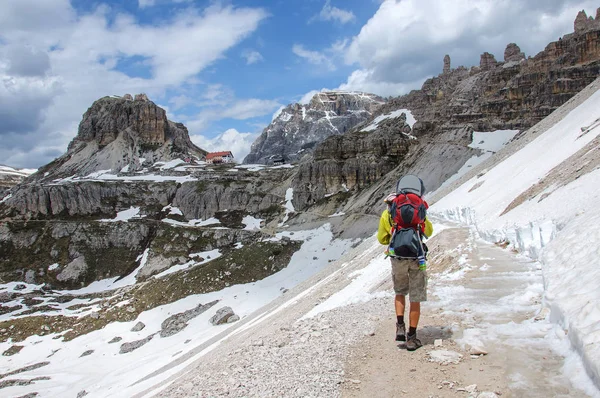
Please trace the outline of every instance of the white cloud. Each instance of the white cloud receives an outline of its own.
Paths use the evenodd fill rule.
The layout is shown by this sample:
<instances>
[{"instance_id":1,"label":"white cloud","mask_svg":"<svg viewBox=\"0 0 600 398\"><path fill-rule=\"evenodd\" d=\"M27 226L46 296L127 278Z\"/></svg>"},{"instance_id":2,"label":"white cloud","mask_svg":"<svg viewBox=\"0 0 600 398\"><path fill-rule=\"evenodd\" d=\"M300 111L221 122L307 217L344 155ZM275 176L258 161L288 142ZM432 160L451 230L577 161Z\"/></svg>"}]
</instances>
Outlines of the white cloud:
<instances>
[{"instance_id":1,"label":"white cloud","mask_svg":"<svg viewBox=\"0 0 600 398\"><path fill-rule=\"evenodd\" d=\"M202 10L191 7L169 15L155 25L141 24L130 14L111 15L108 6L102 5L90 13L78 14L71 6L68 0L3 0L0 15L0 118L3 122L0 126L0 137L4 140L0 150L0 157L5 163L17 166L38 167L64 151L68 142L74 137L81 116L94 100L106 95L145 92L152 99L158 99L169 91L180 97L168 103L175 109L184 106L189 99L202 97L196 92L187 93L183 88L198 83L197 74L221 58L224 53L252 33L268 14L262 9L214 5ZM141 77L130 76L114 68L123 62L136 62L148 70L149 76ZM206 102L218 100L218 88L208 86Z\"/></svg>"},{"instance_id":2,"label":"white cloud","mask_svg":"<svg viewBox=\"0 0 600 398\"><path fill-rule=\"evenodd\" d=\"M304 46L299 44L295 44L292 49L293 53L298 56L306 60L313 65L322 66L326 68L331 71L335 70L336 68L332 60L328 56L321 52L308 50L304 48Z\"/></svg>"},{"instance_id":3,"label":"white cloud","mask_svg":"<svg viewBox=\"0 0 600 398\"><path fill-rule=\"evenodd\" d=\"M424 82L425 78L420 79L413 82L400 82L378 81L372 77L373 71L361 69L353 72L348 78L347 82L339 86L338 89L346 91L359 91L376 94L384 97L391 96L399 96L411 90L420 88Z\"/></svg>"},{"instance_id":4,"label":"white cloud","mask_svg":"<svg viewBox=\"0 0 600 398\"><path fill-rule=\"evenodd\" d=\"M310 19L309 22L310 23L316 20L325 21L337 21L343 24L353 21L356 19L352 11L345 10L332 6L331 5L331 1L327 0L324 5L319 14Z\"/></svg>"},{"instance_id":5,"label":"white cloud","mask_svg":"<svg viewBox=\"0 0 600 398\"><path fill-rule=\"evenodd\" d=\"M233 154L236 161L240 163L249 152L252 144L258 136L258 133L241 133L234 129L230 129L214 138L210 139L202 135L192 135L191 139L195 144L204 149L211 152L222 151L231 151Z\"/></svg>"},{"instance_id":6,"label":"white cloud","mask_svg":"<svg viewBox=\"0 0 600 398\"><path fill-rule=\"evenodd\" d=\"M573 21L579 10L584 9L595 14L596 4L592 1L558 0L524 2L517 0L496 1L492 0L459 0L451 2L443 0L386 0L345 49L345 63L359 66L342 86L372 92L383 95L404 93L426 78L441 73L443 56L450 54L453 68L460 65L478 65L480 54L486 51L493 53L498 60L502 60L505 46L511 42L516 42L527 55L533 55L544 48L546 44L573 30Z\"/></svg>"},{"instance_id":7,"label":"white cloud","mask_svg":"<svg viewBox=\"0 0 600 398\"><path fill-rule=\"evenodd\" d=\"M249 65L259 62L264 60L263 56L257 51L253 50L247 50L243 52L242 52L241 56L246 59L246 63Z\"/></svg>"},{"instance_id":8,"label":"white cloud","mask_svg":"<svg viewBox=\"0 0 600 398\"><path fill-rule=\"evenodd\" d=\"M244 120L268 114L272 112L281 105L277 100L266 100L253 98L251 99L238 100L232 104L220 110L215 110L218 119L227 118L232 118L238 120Z\"/></svg>"}]
</instances>

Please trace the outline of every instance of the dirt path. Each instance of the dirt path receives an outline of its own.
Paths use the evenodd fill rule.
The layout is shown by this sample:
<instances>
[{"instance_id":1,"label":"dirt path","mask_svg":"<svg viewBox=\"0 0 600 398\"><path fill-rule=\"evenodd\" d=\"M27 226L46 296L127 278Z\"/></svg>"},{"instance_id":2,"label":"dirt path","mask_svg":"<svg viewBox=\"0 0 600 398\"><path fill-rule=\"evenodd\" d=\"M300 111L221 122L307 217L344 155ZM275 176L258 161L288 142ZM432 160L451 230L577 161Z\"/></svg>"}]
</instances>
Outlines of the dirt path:
<instances>
[{"instance_id":1,"label":"dirt path","mask_svg":"<svg viewBox=\"0 0 600 398\"><path fill-rule=\"evenodd\" d=\"M374 336L364 339L354 346L345 366L346 374L350 381L342 385L342 397L389 397L396 396L429 397L471 396L476 397L512 396L543 397L581 397L586 395L572 386L561 371L564 359L552 351L548 336L553 327L544 319L533 320L541 305L541 273L535 264L517 258L507 250L475 240L465 228L445 230L437 243L438 247L456 247L452 254L438 254L438 267L448 269L432 279L429 291L430 301L423 305L423 316L420 323L419 336L425 346L414 352L409 352L394 341L395 321L392 299L389 299L389 315L380 322ZM463 356L458 363L442 364L431 361L431 355L442 350L452 351ZM469 269L460 279L447 262L461 263ZM484 349L489 354L481 356L470 355L469 350ZM442 339L442 346L433 346L436 339ZM391 288L390 284L381 287Z\"/></svg>"},{"instance_id":2,"label":"dirt path","mask_svg":"<svg viewBox=\"0 0 600 398\"><path fill-rule=\"evenodd\" d=\"M414 352L408 352L394 341L395 321L388 260L383 258L381 248L372 237L322 271L247 318L215 340L196 349L198 353L191 363L158 384L151 379L142 382L149 388L136 396L189 397L247 397L251 396L278 397L456 397L582 397L586 395L571 386L561 370L565 360L552 352L551 345L561 340L548 337L554 329L543 317L538 322L533 319L540 308L542 289L541 273L534 263L517 260L510 251L475 240L467 228L450 228L440 233L431 242L430 274L429 300L424 307L418 335L425 346ZM306 317L312 310L328 303L344 302L344 297L354 299L349 303ZM430 362L431 355L459 355L457 363ZM488 356L470 355L473 348L488 351ZM441 340L441 346L434 346L435 340Z\"/></svg>"}]
</instances>

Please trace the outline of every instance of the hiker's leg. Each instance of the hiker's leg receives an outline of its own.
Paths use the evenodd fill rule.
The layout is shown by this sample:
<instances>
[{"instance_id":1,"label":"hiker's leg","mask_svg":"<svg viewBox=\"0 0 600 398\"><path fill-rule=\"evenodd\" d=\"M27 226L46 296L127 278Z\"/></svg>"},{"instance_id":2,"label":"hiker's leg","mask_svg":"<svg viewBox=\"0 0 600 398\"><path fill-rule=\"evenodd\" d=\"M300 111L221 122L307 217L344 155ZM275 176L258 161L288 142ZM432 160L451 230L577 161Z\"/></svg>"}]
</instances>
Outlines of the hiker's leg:
<instances>
[{"instance_id":1,"label":"hiker's leg","mask_svg":"<svg viewBox=\"0 0 600 398\"><path fill-rule=\"evenodd\" d=\"M410 328L417 328L420 317L420 309L421 307L420 302L412 302L411 300L410 304L409 313L409 324Z\"/></svg>"},{"instance_id":2,"label":"hiker's leg","mask_svg":"<svg viewBox=\"0 0 600 398\"><path fill-rule=\"evenodd\" d=\"M395 306L396 316L402 316L403 318L405 311L405 296L403 295L396 294L395 299Z\"/></svg>"}]
</instances>

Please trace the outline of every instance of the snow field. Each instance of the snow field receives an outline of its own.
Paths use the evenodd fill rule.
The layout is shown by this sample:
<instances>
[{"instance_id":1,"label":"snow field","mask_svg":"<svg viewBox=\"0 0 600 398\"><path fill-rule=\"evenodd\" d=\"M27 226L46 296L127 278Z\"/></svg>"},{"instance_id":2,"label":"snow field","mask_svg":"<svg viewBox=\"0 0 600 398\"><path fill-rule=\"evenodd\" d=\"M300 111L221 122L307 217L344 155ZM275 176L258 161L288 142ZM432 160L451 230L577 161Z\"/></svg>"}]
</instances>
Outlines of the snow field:
<instances>
[{"instance_id":1,"label":"snow field","mask_svg":"<svg viewBox=\"0 0 600 398\"><path fill-rule=\"evenodd\" d=\"M273 239L278 241L285 236L295 240L304 240L300 249L293 256L285 269L267 278L253 283L231 286L220 291L192 296L142 313L132 322L114 322L101 329L67 342L52 338L56 335L32 336L21 343L25 348L17 355L8 358L0 365L0 373L44 361L50 361L49 365L26 373L27 377L50 376L51 380L38 382L29 386L18 386L6 388L6 394L21 395L34 391L43 391L46 396L74 396L84 389L93 397L131 396L165 379L189 365L222 341L213 342L206 348L207 342L233 325L214 326L208 321L220 307L229 306L242 318L247 316L322 269L330 262L337 259L352 246L353 241L334 239L329 224L314 230L278 233ZM214 300L220 300L218 304L203 314L191 320L183 331L167 338L156 336L147 344L128 354L119 354L120 343L142 339L160 330L162 321L172 315ZM116 288L118 282L108 280L71 293L87 293ZM133 384L164 366L168 366L166 370L139 383ZM141 332L131 332L131 328L141 320L146 326ZM216 253L197 253L209 261L216 258ZM124 338L121 342L112 345L106 342L117 336ZM11 346L11 342L0 343L0 350L4 351ZM135 278L136 270L124 280L123 285ZM95 350L90 356L79 357L86 350ZM143 253L139 259L141 267L145 262Z\"/></svg>"}]
</instances>

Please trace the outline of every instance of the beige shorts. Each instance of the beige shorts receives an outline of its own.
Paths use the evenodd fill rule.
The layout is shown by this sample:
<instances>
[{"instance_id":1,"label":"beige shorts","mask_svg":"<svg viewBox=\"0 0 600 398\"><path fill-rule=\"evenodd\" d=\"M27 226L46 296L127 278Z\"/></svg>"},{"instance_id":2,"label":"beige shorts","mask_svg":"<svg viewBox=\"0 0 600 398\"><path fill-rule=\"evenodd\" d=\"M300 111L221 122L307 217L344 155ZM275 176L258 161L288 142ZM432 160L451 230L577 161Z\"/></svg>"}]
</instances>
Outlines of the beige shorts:
<instances>
[{"instance_id":1,"label":"beige shorts","mask_svg":"<svg viewBox=\"0 0 600 398\"><path fill-rule=\"evenodd\" d=\"M397 295L408 295L411 302L420 302L427 301L427 274L426 270L420 270L417 260L407 259L401 259L391 258L392 266L392 275L394 290Z\"/></svg>"}]
</instances>

